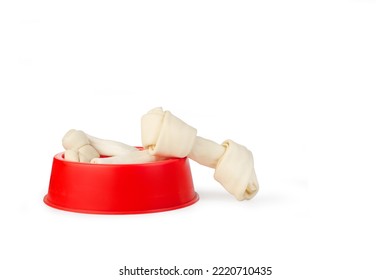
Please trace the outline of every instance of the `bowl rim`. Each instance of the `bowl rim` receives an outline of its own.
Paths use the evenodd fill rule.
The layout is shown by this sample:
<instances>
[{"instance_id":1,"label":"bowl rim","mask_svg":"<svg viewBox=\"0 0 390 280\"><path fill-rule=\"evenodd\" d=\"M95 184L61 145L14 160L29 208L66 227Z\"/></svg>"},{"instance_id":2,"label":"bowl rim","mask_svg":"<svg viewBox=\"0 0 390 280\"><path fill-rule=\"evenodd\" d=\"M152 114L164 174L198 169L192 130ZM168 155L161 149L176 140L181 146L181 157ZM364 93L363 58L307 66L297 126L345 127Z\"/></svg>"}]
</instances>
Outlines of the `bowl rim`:
<instances>
[{"instance_id":1,"label":"bowl rim","mask_svg":"<svg viewBox=\"0 0 390 280\"><path fill-rule=\"evenodd\" d=\"M68 161L64 159L64 152L60 152L55 155L54 158L63 162L67 164L71 164L87 166L108 166L106 167L113 166L130 166L148 166L165 165L180 160L184 160L188 157L180 158L169 158L156 161L152 162L138 163L96 163L84 162ZM104 157L106 156L102 155L100 155Z\"/></svg>"}]
</instances>

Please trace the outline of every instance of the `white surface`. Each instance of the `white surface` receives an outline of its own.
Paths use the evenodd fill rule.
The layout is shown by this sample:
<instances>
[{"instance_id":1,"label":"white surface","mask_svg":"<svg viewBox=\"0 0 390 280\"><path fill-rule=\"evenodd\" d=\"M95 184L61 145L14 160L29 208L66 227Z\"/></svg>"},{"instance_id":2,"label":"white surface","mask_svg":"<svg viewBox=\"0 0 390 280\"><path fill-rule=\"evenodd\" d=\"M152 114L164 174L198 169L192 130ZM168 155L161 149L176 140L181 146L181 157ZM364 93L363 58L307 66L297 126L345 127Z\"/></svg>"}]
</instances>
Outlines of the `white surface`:
<instances>
[{"instance_id":1,"label":"white surface","mask_svg":"<svg viewBox=\"0 0 390 280\"><path fill-rule=\"evenodd\" d=\"M389 223L389 100L389 7L379 1L345 1L235 1L199 1L188 3L181 1L150 1L146 2L105 1L0 1L0 103L1 135L0 235L1 279L124 279L117 271L124 266L200 268L209 269L214 266L273 266L274 274L268 279L388 279ZM140 116L155 106L163 106L199 130L198 134L218 142L231 138L252 150L261 189L257 197L248 202L236 202L212 177L213 171L192 163L194 182L201 199L196 205L180 210L149 215L108 216L75 214L51 209L41 201L47 191L53 154L62 150L61 137L70 128L82 129L93 135L140 145ZM240 277L216 277L223 279L236 279ZM243 279L258 278L243 275Z\"/></svg>"}]
</instances>

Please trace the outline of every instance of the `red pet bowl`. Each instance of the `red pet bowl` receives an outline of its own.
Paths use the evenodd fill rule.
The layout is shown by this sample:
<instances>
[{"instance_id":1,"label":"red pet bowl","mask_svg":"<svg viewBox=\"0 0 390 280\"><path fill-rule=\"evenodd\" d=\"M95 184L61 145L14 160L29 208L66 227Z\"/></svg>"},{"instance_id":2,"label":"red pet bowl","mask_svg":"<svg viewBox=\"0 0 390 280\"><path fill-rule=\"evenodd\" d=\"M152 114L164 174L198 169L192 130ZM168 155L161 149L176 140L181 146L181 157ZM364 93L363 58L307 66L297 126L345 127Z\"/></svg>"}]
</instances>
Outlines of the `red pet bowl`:
<instances>
[{"instance_id":1,"label":"red pet bowl","mask_svg":"<svg viewBox=\"0 0 390 280\"><path fill-rule=\"evenodd\" d=\"M188 206L199 200L198 196L194 189L189 162L187 158L178 158L143 164L94 164L65 161L62 152L54 156L48 194L44 198L44 202L48 205L55 208L74 212L104 214L132 214L157 212L177 209Z\"/></svg>"}]
</instances>

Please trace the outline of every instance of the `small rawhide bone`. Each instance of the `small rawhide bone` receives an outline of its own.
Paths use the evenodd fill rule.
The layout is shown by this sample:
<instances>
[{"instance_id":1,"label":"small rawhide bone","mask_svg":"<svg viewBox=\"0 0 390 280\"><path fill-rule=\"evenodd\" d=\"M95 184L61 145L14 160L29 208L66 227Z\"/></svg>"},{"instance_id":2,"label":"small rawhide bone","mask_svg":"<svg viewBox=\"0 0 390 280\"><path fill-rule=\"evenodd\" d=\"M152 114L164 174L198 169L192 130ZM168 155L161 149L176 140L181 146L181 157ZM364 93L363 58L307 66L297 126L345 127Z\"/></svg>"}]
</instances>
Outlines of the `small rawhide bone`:
<instances>
[{"instance_id":1,"label":"small rawhide bone","mask_svg":"<svg viewBox=\"0 0 390 280\"><path fill-rule=\"evenodd\" d=\"M151 155L145 150L140 150L135 147L116 141L98 138L87 134L80 130L71 129L64 135L62 142L65 149L64 156L65 160L71 161L104 164L120 164L143 163L151 162L164 159L163 158ZM107 157L100 157L101 154Z\"/></svg>"},{"instance_id":2,"label":"small rawhide bone","mask_svg":"<svg viewBox=\"0 0 390 280\"><path fill-rule=\"evenodd\" d=\"M259 188L257 178L255 173L252 153L245 147L230 140L226 140L220 145L210 140L197 136L197 130L184 122L172 114L168 111L163 111L162 108L155 108L143 116L141 120L142 136L142 141L143 145L149 152L152 155L167 157L183 157L187 156L193 160L201 164L215 169L214 178L223 185L225 189L239 200L250 199L255 196Z\"/></svg>"},{"instance_id":3,"label":"small rawhide bone","mask_svg":"<svg viewBox=\"0 0 390 280\"><path fill-rule=\"evenodd\" d=\"M128 145L117 141L102 139L86 134L92 146L96 148L99 153L109 157L97 157L92 159L90 163L103 164L132 164L152 162L163 159L163 158L151 155L145 150L140 150L133 146Z\"/></svg>"}]
</instances>

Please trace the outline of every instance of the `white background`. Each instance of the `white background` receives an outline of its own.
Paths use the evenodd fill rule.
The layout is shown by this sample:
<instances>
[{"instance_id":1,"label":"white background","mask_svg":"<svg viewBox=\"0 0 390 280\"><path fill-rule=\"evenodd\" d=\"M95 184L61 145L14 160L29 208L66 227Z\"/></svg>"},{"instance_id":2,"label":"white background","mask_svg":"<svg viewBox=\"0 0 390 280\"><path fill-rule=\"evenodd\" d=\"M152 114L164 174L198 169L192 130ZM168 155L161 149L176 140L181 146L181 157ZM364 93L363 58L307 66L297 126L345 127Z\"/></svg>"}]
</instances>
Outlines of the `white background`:
<instances>
[{"instance_id":1,"label":"white background","mask_svg":"<svg viewBox=\"0 0 390 280\"><path fill-rule=\"evenodd\" d=\"M382 1L332 1L0 1L0 103L1 143L0 178L0 279L130 279L117 274L122 266L201 268L210 270L214 266L272 266L274 272L270 279L389 279L389 187L390 150L389 146L390 10ZM198 129L198 134L218 142L230 138L252 149L261 190L252 201L236 202L213 178L213 170L191 163L195 187L200 196L199 202L185 209L155 214L111 216L70 213L49 208L42 201L48 186L53 155L62 150L61 138L69 128L78 128L96 136L140 145L140 116L155 106L162 106ZM231 277L203 276L192 279L259 279L254 276Z\"/></svg>"}]
</instances>

